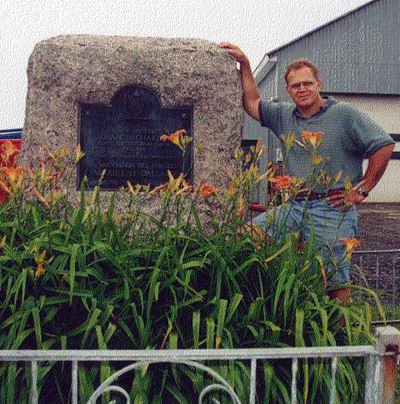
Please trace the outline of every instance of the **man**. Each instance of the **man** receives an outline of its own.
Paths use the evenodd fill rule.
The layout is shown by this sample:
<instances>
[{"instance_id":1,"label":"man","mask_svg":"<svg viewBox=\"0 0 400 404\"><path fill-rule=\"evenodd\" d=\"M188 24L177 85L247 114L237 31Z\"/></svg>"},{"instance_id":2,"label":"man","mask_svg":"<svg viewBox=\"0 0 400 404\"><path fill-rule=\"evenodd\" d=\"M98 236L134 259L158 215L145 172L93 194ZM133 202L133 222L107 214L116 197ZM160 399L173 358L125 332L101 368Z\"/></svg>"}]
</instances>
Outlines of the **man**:
<instances>
[{"instance_id":1,"label":"man","mask_svg":"<svg viewBox=\"0 0 400 404\"><path fill-rule=\"evenodd\" d=\"M301 135L305 132L322 132L323 140L318 149L318 154L328 157L323 169L332 177L342 170L342 178L327 190L313 184L312 192L300 194L287 206L282 208L278 216L288 229L302 230L305 238L309 238L312 226L316 240L324 250L331 249L337 260L337 270L331 274L329 286L333 288L329 293L332 298L337 298L344 302L349 302L350 290L346 285L350 280L350 260L345 258L345 248L340 238L354 238L357 231L357 216L356 205L363 202L382 176L387 166L394 147L394 141L386 132L367 116L347 103L337 101L332 97L321 97L322 83L317 69L309 60L301 59L290 64L285 72L286 89L294 103L268 102L262 100L251 70L249 60L239 47L229 43L222 43L218 45L233 55L239 63L243 90L243 107L249 115L274 132L286 147L282 134L295 133L296 143L288 151L285 169L290 176L306 178L312 167L310 155L301 145ZM264 215L256 218L256 222L266 227L270 236L272 231L268 226L268 217ZM350 192L345 192L345 179L347 175L353 186ZM364 176L362 174L362 164L364 157L368 158L368 167ZM308 214L308 223L304 223L304 212Z\"/></svg>"}]
</instances>

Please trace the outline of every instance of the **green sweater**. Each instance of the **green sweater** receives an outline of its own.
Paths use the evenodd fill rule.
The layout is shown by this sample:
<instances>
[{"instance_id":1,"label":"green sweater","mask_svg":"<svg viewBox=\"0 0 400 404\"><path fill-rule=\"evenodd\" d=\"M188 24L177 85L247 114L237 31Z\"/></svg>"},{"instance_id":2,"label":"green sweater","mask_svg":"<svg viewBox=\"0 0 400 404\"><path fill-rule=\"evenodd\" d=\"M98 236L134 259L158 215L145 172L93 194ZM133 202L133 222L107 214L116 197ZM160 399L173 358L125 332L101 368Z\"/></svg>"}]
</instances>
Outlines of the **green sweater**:
<instances>
[{"instance_id":1,"label":"green sweater","mask_svg":"<svg viewBox=\"0 0 400 404\"><path fill-rule=\"evenodd\" d=\"M362 180L362 165L364 158L368 158L376 151L384 146L395 143L390 135L369 117L346 102L337 102L334 98L329 96L321 110L309 118L303 118L292 103L261 101L259 106L260 120L261 125L271 129L281 141L285 158L285 170L288 175L305 178L310 175L312 168L310 153L296 143L287 153L281 136L293 132L298 140L302 142L301 137L302 131L315 132L323 132L323 141L317 149L318 154L328 159L323 168L329 176L333 176L341 170L343 174L341 180L331 188L343 188L345 176L348 176L353 186ZM315 191L322 191L321 187L314 184L306 184L313 187Z\"/></svg>"}]
</instances>

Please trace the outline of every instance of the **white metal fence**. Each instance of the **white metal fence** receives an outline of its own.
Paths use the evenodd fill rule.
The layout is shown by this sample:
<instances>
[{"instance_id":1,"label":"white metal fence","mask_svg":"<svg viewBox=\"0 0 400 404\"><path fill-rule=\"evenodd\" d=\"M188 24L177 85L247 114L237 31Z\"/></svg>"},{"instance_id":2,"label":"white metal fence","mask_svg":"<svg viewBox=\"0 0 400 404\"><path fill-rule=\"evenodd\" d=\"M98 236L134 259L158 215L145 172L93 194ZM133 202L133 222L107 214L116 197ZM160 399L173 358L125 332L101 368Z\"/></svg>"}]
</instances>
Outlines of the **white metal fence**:
<instances>
[{"instance_id":1,"label":"white metal fence","mask_svg":"<svg viewBox=\"0 0 400 404\"><path fill-rule=\"evenodd\" d=\"M224 391L232 403L237 404L241 402L232 387L216 372L198 361L250 361L250 395L246 403L255 404L257 392L256 375L257 362L266 360L291 359L291 404L297 403L297 380L299 360L310 358L328 358L331 362L330 394L325 403L332 404L336 402L336 374L340 358L349 357L363 357L366 363L364 403L373 404L387 404L395 402L393 379L396 380L396 365L400 348L400 331L392 327L377 328L377 342L375 346L292 348L246 349L199 350L141 350L137 351L123 350L108 350L90 351L84 350L44 351L8 350L0 351L0 362L31 362L32 385L30 395L32 404L39 403L39 395L37 383L38 377L38 366L44 362L72 362L71 385L72 396L71 403L76 404L80 403L78 395L78 366L85 362L100 362L127 361L132 363L112 375L93 392L87 404L94 404L104 393L115 392L123 396L126 403L130 403L129 394L121 387L116 384L120 376L130 371L149 365L168 363L180 364L203 371L214 379L215 383L204 388L199 396L198 402L202 404L205 396L215 391Z\"/></svg>"}]
</instances>

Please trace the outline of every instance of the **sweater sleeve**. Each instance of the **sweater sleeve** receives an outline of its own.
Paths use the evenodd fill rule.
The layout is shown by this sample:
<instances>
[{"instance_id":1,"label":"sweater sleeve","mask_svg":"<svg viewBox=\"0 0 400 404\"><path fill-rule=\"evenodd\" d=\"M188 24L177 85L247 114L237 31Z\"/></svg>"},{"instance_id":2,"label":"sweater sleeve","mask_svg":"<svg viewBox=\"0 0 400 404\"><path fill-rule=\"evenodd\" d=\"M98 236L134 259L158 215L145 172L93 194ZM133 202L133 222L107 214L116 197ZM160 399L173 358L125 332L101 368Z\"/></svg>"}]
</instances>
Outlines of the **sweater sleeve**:
<instances>
[{"instance_id":1,"label":"sweater sleeve","mask_svg":"<svg viewBox=\"0 0 400 404\"><path fill-rule=\"evenodd\" d=\"M350 106L348 106L350 114L350 124L351 136L354 142L364 155L364 158L369 158L374 152L387 145L395 143L391 136L378 124L366 114Z\"/></svg>"},{"instance_id":2,"label":"sweater sleeve","mask_svg":"<svg viewBox=\"0 0 400 404\"><path fill-rule=\"evenodd\" d=\"M280 132L279 128L281 119L281 107L280 103L273 101L268 101L260 100L259 106L259 110L260 122L261 126L266 127L272 130L273 132L278 133Z\"/></svg>"}]
</instances>

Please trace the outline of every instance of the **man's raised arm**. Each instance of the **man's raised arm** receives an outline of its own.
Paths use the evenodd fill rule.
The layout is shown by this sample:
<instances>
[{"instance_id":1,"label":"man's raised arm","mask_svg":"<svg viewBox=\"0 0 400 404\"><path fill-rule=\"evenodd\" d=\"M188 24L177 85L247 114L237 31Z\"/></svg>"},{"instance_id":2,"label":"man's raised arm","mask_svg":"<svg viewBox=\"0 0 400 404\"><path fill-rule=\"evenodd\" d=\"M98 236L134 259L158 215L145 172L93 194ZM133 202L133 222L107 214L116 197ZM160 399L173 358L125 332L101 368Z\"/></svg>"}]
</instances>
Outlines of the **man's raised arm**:
<instances>
[{"instance_id":1,"label":"man's raised arm","mask_svg":"<svg viewBox=\"0 0 400 404\"><path fill-rule=\"evenodd\" d=\"M224 42L217 45L221 48L226 49L230 53L235 56L236 60L240 65L240 69L243 93L243 106L246 112L253 118L259 121L260 120L259 111L260 94L251 70L250 63L246 55L242 52L240 48L230 43Z\"/></svg>"}]
</instances>

